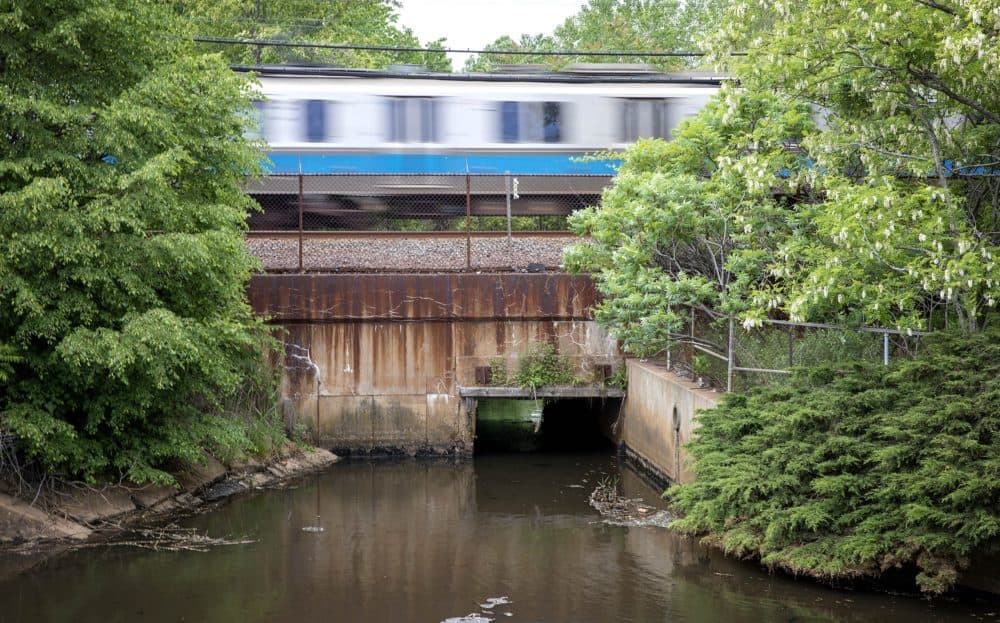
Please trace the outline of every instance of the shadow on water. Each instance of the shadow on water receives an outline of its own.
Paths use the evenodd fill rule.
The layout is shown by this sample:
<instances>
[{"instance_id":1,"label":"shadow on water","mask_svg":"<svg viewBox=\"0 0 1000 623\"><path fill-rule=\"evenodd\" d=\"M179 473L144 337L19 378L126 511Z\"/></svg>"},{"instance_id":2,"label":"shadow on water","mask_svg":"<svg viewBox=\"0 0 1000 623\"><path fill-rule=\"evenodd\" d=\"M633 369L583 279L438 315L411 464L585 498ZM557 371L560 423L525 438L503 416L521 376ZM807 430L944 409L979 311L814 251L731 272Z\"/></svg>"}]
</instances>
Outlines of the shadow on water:
<instances>
[{"instance_id":1,"label":"shadow on water","mask_svg":"<svg viewBox=\"0 0 1000 623\"><path fill-rule=\"evenodd\" d=\"M620 469L613 451L482 453L473 461L417 461L343 462L325 473L284 488L236 498L220 508L183 522L215 536L253 536L254 544L213 549L206 553L171 553L112 548L74 552L0 585L0 622L174 622L179 621L300 623L304 621L415 622L469 621L622 622L679 621L867 621L894 622L988 620L989 607L829 589L783 576L771 576L754 565L729 560L659 526L625 527L608 524L588 506L589 494L601 479L619 478L625 494L661 508L657 493L632 472Z\"/></svg>"}]
</instances>

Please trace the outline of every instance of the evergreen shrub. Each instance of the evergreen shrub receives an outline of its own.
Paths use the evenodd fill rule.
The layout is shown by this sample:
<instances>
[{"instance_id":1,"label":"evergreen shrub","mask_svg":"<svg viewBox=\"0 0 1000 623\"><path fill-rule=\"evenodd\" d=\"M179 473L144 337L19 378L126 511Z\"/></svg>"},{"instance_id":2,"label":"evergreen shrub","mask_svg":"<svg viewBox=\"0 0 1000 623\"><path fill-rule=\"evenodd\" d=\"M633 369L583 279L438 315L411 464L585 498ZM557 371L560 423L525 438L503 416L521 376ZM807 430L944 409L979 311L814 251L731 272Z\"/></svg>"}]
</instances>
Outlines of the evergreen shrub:
<instances>
[{"instance_id":1,"label":"evergreen shrub","mask_svg":"<svg viewBox=\"0 0 1000 623\"><path fill-rule=\"evenodd\" d=\"M687 447L695 461L696 482L670 489L666 494L683 515L672 526L740 557L758 557L769 567L825 579L873 577L892 567L915 567L920 590L936 595L952 588L974 552L988 551L1000 529L1000 335L997 329L971 336L948 334L929 338L922 356L885 367L876 363L854 362L797 369L788 382L726 396L718 408L700 413L698 435Z\"/></svg>"}]
</instances>

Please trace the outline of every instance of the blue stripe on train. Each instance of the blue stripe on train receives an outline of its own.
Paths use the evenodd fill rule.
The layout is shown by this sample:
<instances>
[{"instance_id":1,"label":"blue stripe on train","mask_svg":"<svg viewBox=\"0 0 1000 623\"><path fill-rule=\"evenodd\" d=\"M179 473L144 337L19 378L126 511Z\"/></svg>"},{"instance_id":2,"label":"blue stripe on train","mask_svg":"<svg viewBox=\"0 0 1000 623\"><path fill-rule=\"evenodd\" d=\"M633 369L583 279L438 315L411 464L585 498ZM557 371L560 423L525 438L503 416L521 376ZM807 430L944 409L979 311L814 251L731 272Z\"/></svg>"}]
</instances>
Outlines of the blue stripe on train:
<instances>
[{"instance_id":1,"label":"blue stripe on train","mask_svg":"<svg viewBox=\"0 0 1000 623\"><path fill-rule=\"evenodd\" d=\"M266 171L271 174L334 174L357 173L424 174L460 174L468 172L479 174L502 174L506 172L513 174L613 175L621 161L579 161L586 154L467 154L363 153L353 154L304 153L270 153L264 164Z\"/></svg>"}]
</instances>

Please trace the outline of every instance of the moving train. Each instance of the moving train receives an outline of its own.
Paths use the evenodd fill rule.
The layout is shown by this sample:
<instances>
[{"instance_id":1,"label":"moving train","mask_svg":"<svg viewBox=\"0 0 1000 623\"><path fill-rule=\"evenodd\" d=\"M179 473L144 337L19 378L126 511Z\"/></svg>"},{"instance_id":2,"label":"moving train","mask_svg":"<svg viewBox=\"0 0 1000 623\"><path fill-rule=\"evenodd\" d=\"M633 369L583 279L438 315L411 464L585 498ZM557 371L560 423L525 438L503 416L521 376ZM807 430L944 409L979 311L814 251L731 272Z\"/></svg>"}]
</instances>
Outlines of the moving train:
<instances>
[{"instance_id":1,"label":"moving train","mask_svg":"<svg viewBox=\"0 0 1000 623\"><path fill-rule=\"evenodd\" d=\"M260 136L269 144L266 166L269 175L248 190L274 215L283 206L298 206L300 177L306 212L330 215L355 211L388 211L399 217L465 213L467 192L475 214L505 214L507 193L513 188L518 198L512 203L513 214L564 214L595 201L614 173L617 162L584 158L589 153L623 149L640 137L666 137L681 120L696 113L718 89L722 78L700 75L661 75L633 67L595 65L562 72L513 71L495 74L435 74L419 71L378 71L286 66L234 68L256 72L262 97L255 104ZM271 224L267 217L257 217L265 226Z\"/></svg>"}]
</instances>

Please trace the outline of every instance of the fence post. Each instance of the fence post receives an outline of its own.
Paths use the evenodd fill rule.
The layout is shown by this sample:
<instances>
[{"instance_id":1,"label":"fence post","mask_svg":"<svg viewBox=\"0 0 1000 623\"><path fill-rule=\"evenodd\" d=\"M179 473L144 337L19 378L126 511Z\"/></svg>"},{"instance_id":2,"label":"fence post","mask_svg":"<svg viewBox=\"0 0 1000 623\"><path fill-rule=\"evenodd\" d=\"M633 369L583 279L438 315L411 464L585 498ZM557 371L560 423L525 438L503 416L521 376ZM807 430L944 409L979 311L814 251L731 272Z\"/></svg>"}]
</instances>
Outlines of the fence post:
<instances>
[{"instance_id":1,"label":"fence post","mask_svg":"<svg viewBox=\"0 0 1000 623\"><path fill-rule=\"evenodd\" d=\"M298 272L303 273L303 247L304 229L303 218L304 206L303 176L300 172L298 176L298 261Z\"/></svg>"},{"instance_id":2,"label":"fence post","mask_svg":"<svg viewBox=\"0 0 1000 623\"><path fill-rule=\"evenodd\" d=\"M511 201L511 179L509 171L505 173L505 184L506 206L507 229L508 241L512 241L512 224Z\"/></svg>"},{"instance_id":3,"label":"fence post","mask_svg":"<svg viewBox=\"0 0 1000 623\"><path fill-rule=\"evenodd\" d=\"M731 392L733 388L734 356L734 318L730 314L728 322L728 336L727 359L727 392Z\"/></svg>"},{"instance_id":4,"label":"fence post","mask_svg":"<svg viewBox=\"0 0 1000 623\"><path fill-rule=\"evenodd\" d=\"M668 337L667 339L666 356L666 366L669 371L672 367L671 363L671 354L672 342L673 340ZM672 306L668 306L668 314L672 314Z\"/></svg>"},{"instance_id":5,"label":"fence post","mask_svg":"<svg viewBox=\"0 0 1000 623\"><path fill-rule=\"evenodd\" d=\"M695 310L692 305L689 309L690 314L689 333L690 337L689 346L689 362L692 374L692 378L694 378L694 367L696 354L695 341Z\"/></svg>"},{"instance_id":6,"label":"fence post","mask_svg":"<svg viewBox=\"0 0 1000 623\"><path fill-rule=\"evenodd\" d=\"M466 243L466 269L471 272L471 179L467 168L466 177Z\"/></svg>"},{"instance_id":7,"label":"fence post","mask_svg":"<svg viewBox=\"0 0 1000 623\"><path fill-rule=\"evenodd\" d=\"M889 335L888 331L883 331L883 365L888 367L889 363Z\"/></svg>"},{"instance_id":8,"label":"fence post","mask_svg":"<svg viewBox=\"0 0 1000 623\"><path fill-rule=\"evenodd\" d=\"M789 368L793 367L793 331L791 326L788 326L786 329L788 337L788 364Z\"/></svg>"}]
</instances>

